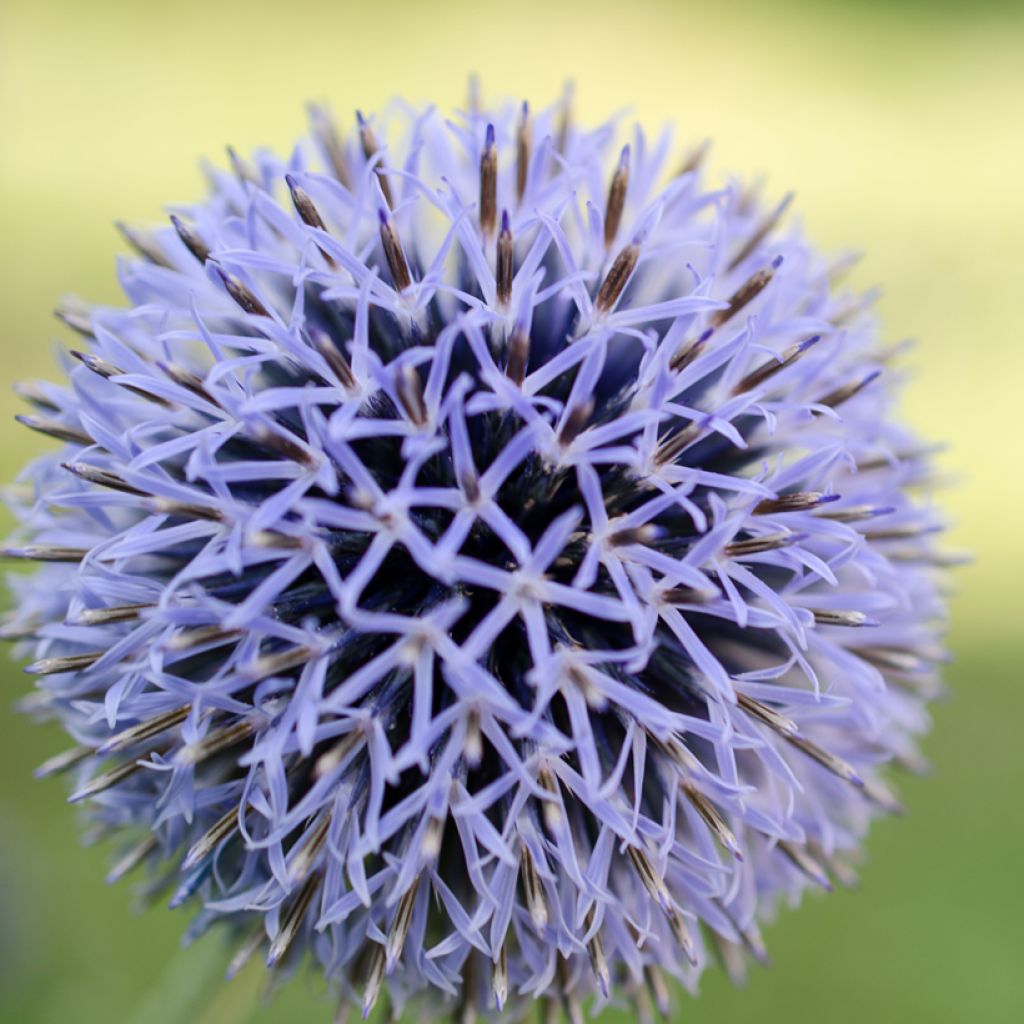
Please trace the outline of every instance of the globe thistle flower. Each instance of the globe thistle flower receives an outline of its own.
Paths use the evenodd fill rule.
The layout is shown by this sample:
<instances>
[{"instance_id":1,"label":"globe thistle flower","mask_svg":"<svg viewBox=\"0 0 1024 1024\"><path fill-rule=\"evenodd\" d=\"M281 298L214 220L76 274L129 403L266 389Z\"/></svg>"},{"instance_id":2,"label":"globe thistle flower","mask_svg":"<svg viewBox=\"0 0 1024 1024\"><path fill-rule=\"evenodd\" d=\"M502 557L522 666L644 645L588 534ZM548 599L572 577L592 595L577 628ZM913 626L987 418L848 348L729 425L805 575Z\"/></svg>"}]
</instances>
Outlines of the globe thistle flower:
<instances>
[{"instance_id":1,"label":"globe thistle flower","mask_svg":"<svg viewBox=\"0 0 1024 1024\"><path fill-rule=\"evenodd\" d=\"M21 388L36 410L20 421L62 443L25 470L16 503L24 524L6 554L46 564L12 580L17 605L5 633L22 641L38 686L25 705L62 723L76 745L41 766L41 775L68 769L95 825L126 843L111 877L148 864L150 893L196 908L190 937L222 921L241 946L231 970L256 953L279 975L312 958L343 998L368 1012L384 994L398 1011L411 999L463 1017L520 1014L537 998L578 1018L583 999L666 1009L668 975L692 989L712 956L740 976L746 957L765 958L758 924L808 886L844 881L872 816L898 807L883 777L888 764L914 765L942 650L937 514L913 493L929 476L929 451L893 419L893 373L866 298L839 288L844 263L825 260L784 220L789 200L763 206L756 188L706 185L700 148L673 174L670 136L576 127L564 103L536 115L525 105L444 117L396 104L384 120L360 116L346 137L320 108L311 110L311 131L286 158L264 151L209 171L210 195L153 232L124 229L135 255L119 264L126 308L65 307L58 315L81 337L64 360L65 381Z\"/></svg>"}]
</instances>

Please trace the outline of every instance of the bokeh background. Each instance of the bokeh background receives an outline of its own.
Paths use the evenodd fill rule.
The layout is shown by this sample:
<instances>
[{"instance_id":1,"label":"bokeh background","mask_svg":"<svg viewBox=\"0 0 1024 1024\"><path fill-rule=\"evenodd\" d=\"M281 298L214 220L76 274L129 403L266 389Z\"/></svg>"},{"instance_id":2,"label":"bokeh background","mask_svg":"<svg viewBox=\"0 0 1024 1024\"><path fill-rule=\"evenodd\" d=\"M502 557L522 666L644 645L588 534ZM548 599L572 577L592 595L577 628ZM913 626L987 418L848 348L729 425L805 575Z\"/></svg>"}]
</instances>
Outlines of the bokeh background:
<instances>
[{"instance_id":1,"label":"bokeh background","mask_svg":"<svg viewBox=\"0 0 1024 1024\"><path fill-rule=\"evenodd\" d=\"M871 838L861 891L811 899L767 931L775 967L754 972L744 992L710 972L700 1002L682 1004L678 1019L710 1022L1009 1022L1024 1019L1021 847L1024 842L1024 673L1020 602L1010 594L1022 571L1020 455L1024 344L1020 323L1024 237L1024 10L1018 3L767 0L714 3L438 0L432 3L189 2L141 4L127 0L2 0L0 20L0 475L5 481L44 443L13 424L12 381L51 373L55 300L66 291L114 302L115 217L144 223L161 217L161 202L193 198L202 187L196 157L223 159L224 146L286 145L302 125L304 100L327 99L338 112L375 108L397 93L451 107L462 102L468 72L479 71L487 95L521 95L540 105L557 97L567 76L576 79L579 116L593 120L627 103L649 125L675 120L683 143L714 136L714 167L765 173L769 195L795 187L804 224L825 247L865 250L861 284L885 283L881 309L892 338L918 337L904 413L930 437L946 439L952 546L972 550L975 561L955 575L952 699L935 710L931 778L903 783L908 819L880 823ZM57 732L36 729L7 710L28 687L16 665L0 667L0 1020L13 1022L219 1024L331 1019L316 979L300 977L267 1003L258 965L224 989L218 981L226 956L215 938L180 952L182 918L159 909L139 917L128 885L103 887L107 849L82 849L61 781L33 782L31 768L61 746Z\"/></svg>"}]
</instances>

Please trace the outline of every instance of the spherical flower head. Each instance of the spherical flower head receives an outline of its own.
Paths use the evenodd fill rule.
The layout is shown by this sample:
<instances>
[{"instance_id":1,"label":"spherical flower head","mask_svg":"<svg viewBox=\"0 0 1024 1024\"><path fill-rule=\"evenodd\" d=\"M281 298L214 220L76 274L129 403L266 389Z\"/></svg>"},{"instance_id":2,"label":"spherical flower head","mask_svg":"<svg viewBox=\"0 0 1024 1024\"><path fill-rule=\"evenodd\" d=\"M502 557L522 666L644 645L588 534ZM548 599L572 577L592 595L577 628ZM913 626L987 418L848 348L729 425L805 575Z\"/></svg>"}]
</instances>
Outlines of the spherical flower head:
<instances>
[{"instance_id":1,"label":"spherical flower head","mask_svg":"<svg viewBox=\"0 0 1024 1024\"><path fill-rule=\"evenodd\" d=\"M454 1014L519 1015L537 998L578 1016L583 999L665 1008L667 973L691 988L715 955L735 974L764 953L758 927L781 899L845 878L872 816L897 806L882 776L889 764L913 765L936 677L943 613L936 513L916 493L929 479L928 451L893 419L893 350L882 345L867 301L838 287L843 262L823 259L755 188L708 186L699 148L678 169L669 140L611 123L587 132L561 103L541 114L513 104L452 118L395 104L384 120L359 115L347 136L318 108L310 132L285 159L264 151L210 172L211 194L154 232L125 231L137 254L119 266L126 308L66 307L60 315L79 337L61 383L22 386L35 411L21 420L63 445L26 468L15 500L24 523L7 554L47 564L12 577L17 609L5 628L34 658L33 712L60 720L76 744L40 771L70 770L93 820L125 843L112 877L146 864L154 892L195 908L190 936L222 922L240 944L232 969L257 953L278 974L312 958L341 997L368 1012L381 998Z\"/></svg>"}]
</instances>

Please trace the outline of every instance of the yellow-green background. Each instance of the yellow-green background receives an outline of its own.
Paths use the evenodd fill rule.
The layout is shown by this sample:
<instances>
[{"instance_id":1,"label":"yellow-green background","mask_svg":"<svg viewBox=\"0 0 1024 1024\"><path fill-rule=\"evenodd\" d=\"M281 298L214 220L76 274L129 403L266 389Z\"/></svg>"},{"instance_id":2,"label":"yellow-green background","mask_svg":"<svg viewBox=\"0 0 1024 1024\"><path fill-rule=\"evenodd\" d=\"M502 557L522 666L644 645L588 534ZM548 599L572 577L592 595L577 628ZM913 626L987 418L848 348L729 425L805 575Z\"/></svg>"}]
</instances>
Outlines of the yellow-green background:
<instances>
[{"instance_id":1,"label":"yellow-green background","mask_svg":"<svg viewBox=\"0 0 1024 1024\"><path fill-rule=\"evenodd\" d=\"M1024 339L1020 329L1024 276L1024 11L1013 4L778 0L688 3L509 1L492 7L483 2L156 2L0 0L0 450L0 476L8 479L40 443L12 423L11 381L49 372L56 327L48 312L63 291L114 301L115 218L154 220L163 201L191 199L200 187L197 156L222 157L224 145L286 144L301 127L306 98L327 99L340 112L375 108L395 93L452 107L462 99L467 72L479 71L488 95L516 94L544 104L573 76L582 118L594 119L627 103L650 125L673 118L685 138L715 137L715 167L766 173L772 195L795 187L808 231L828 247L866 250L860 283L884 283L882 309L891 338L918 337L905 413L928 435L952 443L943 465L957 482L948 495L953 546L972 549L976 562L956 575L951 702L936 709L932 777L903 785L909 818L876 827L860 892L811 899L767 932L776 964L737 992L712 972L699 1002L683 1002L679 1021L1003 1023L1024 1020L1022 683L1020 515ZM81 850L61 781L32 782L31 769L61 741L5 710L27 685L14 666L2 669L0 701L0 1020L14 1022L189 1024L327 1020L330 1012L312 979L299 978L269 1006L259 1004L259 968L221 990L222 951L216 937L183 955L177 941L185 918L159 909L137 917L128 886L104 888L104 849Z\"/></svg>"}]
</instances>

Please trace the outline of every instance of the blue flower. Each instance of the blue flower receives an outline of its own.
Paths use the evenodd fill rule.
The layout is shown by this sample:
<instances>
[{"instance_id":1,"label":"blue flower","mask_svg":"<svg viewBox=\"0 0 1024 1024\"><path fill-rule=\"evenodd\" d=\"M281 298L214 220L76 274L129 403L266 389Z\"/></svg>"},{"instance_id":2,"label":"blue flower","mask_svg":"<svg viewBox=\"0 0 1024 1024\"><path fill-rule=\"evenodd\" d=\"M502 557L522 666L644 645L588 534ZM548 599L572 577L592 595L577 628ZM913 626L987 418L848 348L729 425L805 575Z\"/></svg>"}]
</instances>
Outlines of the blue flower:
<instances>
[{"instance_id":1,"label":"blue flower","mask_svg":"<svg viewBox=\"0 0 1024 1024\"><path fill-rule=\"evenodd\" d=\"M700 149L673 175L668 137L634 132L623 148L617 122L584 132L562 104L536 115L524 105L445 118L397 105L383 122L359 116L348 139L316 108L310 133L286 159L264 151L210 172L211 194L152 233L124 230L137 255L119 266L126 308L66 307L60 315L81 337L60 383L22 386L35 411L21 421L64 444L27 467L15 498L24 526L6 554L47 563L13 579L17 608L4 631L34 657L32 711L59 720L77 744L40 771L72 770L95 823L127 841L112 877L147 863L153 892L197 908L190 935L223 921L241 944L233 969L256 952L281 973L312 957L342 997L369 1011L384 993L398 1009L416 997L448 1012L517 1013L533 998L564 1004L575 1019L584 998L666 1002L665 973L692 988L713 954L738 974L746 956L764 957L757 924L809 885L846 879L872 816L897 806L883 778L890 763L913 766L942 655L940 519L923 497L930 452L894 420L891 360L865 299L836 284L845 264L824 259L754 189L706 186Z\"/></svg>"}]
</instances>

